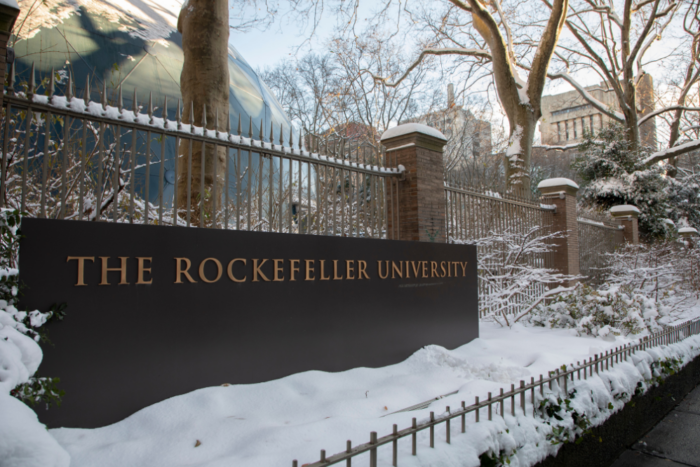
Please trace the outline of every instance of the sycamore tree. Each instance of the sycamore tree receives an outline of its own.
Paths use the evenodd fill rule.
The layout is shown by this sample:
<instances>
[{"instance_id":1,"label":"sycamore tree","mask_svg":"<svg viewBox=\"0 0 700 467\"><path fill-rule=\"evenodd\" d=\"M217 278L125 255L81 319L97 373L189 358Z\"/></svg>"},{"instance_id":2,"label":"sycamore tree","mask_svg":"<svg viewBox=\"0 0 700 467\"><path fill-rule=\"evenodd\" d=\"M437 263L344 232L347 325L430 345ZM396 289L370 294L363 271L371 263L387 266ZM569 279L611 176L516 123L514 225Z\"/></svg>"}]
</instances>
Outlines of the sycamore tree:
<instances>
[{"instance_id":1,"label":"sycamore tree","mask_svg":"<svg viewBox=\"0 0 700 467\"><path fill-rule=\"evenodd\" d=\"M681 123L688 112L696 112L700 110L687 102L689 94L700 79L698 40L700 36L700 19L698 15L698 1L662 0L572 0L565 23L566 29L558 45L549 78L566 81L593 107L624 128L624 136L631 152L642 150L641 126L659 116L669 118L668 144L665 149L647 148L642 163L646 167L670 158L674 163L675 157L700 147L700 140L684 141ZM666 94L656 110L649 110L655 104L650 95L640 95L639 87L649 67L660 64L681 69L681 79L675 81L676 91ZM619 111L598 100L588 92L575 76L586 72L598 77L614 95ZM555 12L555 5L547 0L542 1Z\"/></svg>"},{"instance_id":2,"label":"sycamore tree","mask_svg":"<svg viewBox=\"0 0 700 467\"><path fill-rule=\"evenodd\" d=\"M525 194L529 189L529 170L532 145L537 122L541 116L541 98L547 76L547 72L568 12L568 0L554 0L550 8L535 3L523 12L521 3L496 0L487 2L480 0L438 0L430 2L384 0L373 5L374 13L365 19L372 24L393 28L393 33L404 37L407 44L415 44L415 58L405 69L379 74L367 69L357 71L371 75L372 79L388 87L398 87L425 61L437 56L449 58L468 75L474 73L490 81L508 121L509 143L505 153L506 183L509 190ZM356 38L361 6L361 0L345 1L298 0L284 5L288 14L280 15L280 2L273 0L232 0L238 11L246 10L257 16L240 18L241 23L256 20L269 25L279 17L294 18L294 25L307 26L311 35L328 15L334 16L339 26L339 31L351 39Z\"/></svg>"}]
</instances>

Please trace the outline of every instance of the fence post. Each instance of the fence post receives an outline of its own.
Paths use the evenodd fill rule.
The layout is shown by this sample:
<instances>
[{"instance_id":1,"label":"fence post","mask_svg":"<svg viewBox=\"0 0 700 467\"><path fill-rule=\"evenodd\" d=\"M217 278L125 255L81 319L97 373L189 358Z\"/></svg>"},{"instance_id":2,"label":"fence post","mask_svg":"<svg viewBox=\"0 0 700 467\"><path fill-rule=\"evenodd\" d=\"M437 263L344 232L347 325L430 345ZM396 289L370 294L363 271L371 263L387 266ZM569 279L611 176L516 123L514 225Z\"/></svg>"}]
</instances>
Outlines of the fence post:
<instances>
[{"instance_id":1,"label":"fence post","mask_svg":"<svg viewBox=\"0 0 700 467\"><path fill-rule=\"evenodd\" d=\"M539 183L538 188L542 195L542 203L552 205L556 208L553 218L552 232L563 232L564 237L551 240L554 246L553 259L553 268L562 274L571 275L578 275L580 271L578 230L576 196L579 187L574 181L564 178L555 178L545 180Z\"/></svg>"},{"instance_id":2,"label":"fence post","mask_svg":"<svg viewBox=\"0 0 700 467\"><path fill-rule=\"evenodd\" d=\"M411 123L391 128L382 134L381 143L385 146L387 167L404 167L403 177L398 183L398 188L387 189L388 223L387 229L393 239L445 243L446 239L445 193L443 163L443 148L447 140L439 130L421 124Z\"/></svg>"},{"instance_id":3,"label":"fence post","mask_svg":"<svg viewBox=\"0 0 700 467\"><path fill-rule=\"evenodd\" d=\"M638 223L638 219L640 211L637 207L630 205L618 205L620 206L615 206L610 209L610 214L617 220L620 225L624 227L623 234L624 242L635 245L639 243Z\"/></svg>"}]
</instances>

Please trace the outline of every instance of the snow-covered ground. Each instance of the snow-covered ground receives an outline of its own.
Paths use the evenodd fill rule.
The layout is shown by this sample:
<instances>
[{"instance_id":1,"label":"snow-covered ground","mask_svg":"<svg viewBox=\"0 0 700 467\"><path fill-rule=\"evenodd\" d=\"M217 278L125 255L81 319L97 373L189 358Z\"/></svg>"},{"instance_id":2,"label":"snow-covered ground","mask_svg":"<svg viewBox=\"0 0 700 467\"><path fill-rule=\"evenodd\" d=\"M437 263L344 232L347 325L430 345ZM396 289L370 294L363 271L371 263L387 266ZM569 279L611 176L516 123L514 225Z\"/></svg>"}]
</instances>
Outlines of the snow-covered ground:
<instances>
[{"instance_id":1,"label":"snow-covered ground","mask_svg":"<svg viewBox=\"0 0 700 467\"><path fill-rule=\"evenodd\" d=\"M548 373L564 364L574 363L631 341L620 337L613 341L573 335L571 330L528 327L519 324L506 329L493 323L481 323L481 338L452 351L433 345L422 349L402 363L378 369L360 368L338 373L307 372L264 383L203 388L153 405L114 425L96 429L54 429L49 432L71 455L71 467L110 467L247 466L264 467L291 466L293 458L301 465L319 460L319 449L325 449L328 455L344 451L348 438L354 445L368 442L370 431L377 431L379 436L389 434L394 423L401 429L410 426L412 417L426 421L430 411L443 414L445 406L458 407L462 401L472 404L476 395L483 400L489 391L497 395L500 388L510 390L510 384ZM493 422L480 422L477 427L471 415L466 436L458 432L458 422L454 421L452 445L444 443L444 425L436 429L437 449L429 449L425 431L419 435L418 457L410 456L410 438L399 443L400 466L432 465L449 466L478 465L478 455L489 448L509 452L512 447L519 448L511 460L513 465L531 465L559 448L546 439L548 425L529 417L495 417ZM700 337L696 336L676 345L636 354L631 362L617 365L608 372L585 381L576 382L579 394L594 393L595 397L578 397L572 402L593 421L598 423L625 404L623 398L615 398L614 394L633 393L638 381L650 378L649 364L653 358L681 357L686 361L700 353ZM393 412L453 391L459 393L434 402L429 409L400 413ZM380 465L390 465L391 448L380 449ZM367 461L360 457L355 465L364 465ZM695 309L685 319L700 311Z\"/></svg>"}]
</instances>

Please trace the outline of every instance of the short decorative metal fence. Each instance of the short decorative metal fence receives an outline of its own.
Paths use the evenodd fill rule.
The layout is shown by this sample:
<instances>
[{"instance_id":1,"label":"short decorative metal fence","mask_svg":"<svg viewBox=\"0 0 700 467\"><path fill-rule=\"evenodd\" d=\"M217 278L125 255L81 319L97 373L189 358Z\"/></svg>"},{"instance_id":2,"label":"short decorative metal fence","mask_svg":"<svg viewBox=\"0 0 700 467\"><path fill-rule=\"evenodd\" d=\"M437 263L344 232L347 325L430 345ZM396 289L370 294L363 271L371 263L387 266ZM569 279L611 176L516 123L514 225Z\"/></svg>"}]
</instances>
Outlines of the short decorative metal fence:
<instances>
[{"instance_id":1,"label":"short decorative metal fence","mask_svg":"<svg viewBox=\"0 0 700 467\"><path fill-rule=\"evenodd\" d=\"M623 227L606 218L592 216L587 213L586 217L578 217L578 224L579 253L580 273L586 277L585 281L592 284L601 284L604 278L604 270L607 265L605 253L612 253L617 247L624 246Z\"/></svg>"},{"instance_id":2,"label":"short decorative metal fence","mask_svg":"<svg viewBox=\"0 0 700 467\"><path fill-rule=\"evenodd\" d=\"M269 138L263 132L261 122L259 135L252 135L253 121L230 120L206 122L206 108L202 109L203 127L194 126L193 119L194 110L190 103L188 122L182 122L183 109L179 101L174 106L175 120L169 119L174 103L165 100L159 110L149 96L143 110L134 92L131 111L124 108L121 87L110 93L105 84L99 92L99 101L93 101L89 78L81 98L76 98L70 74L59 83L54 73L37 81L33 66L27 82L17 84L12 67L5 90L0 194L0 206L19 209L33 217L119 222L378 238L391 238L393 233L387 231L387 190L397 189L396 184L386 182L399 176L399 170L384 167L383 155L380 151L334 150L335 154L325 155L305 150L302 137L295 143L291 129L286 139L281 128L269 128Z\"/></svg>"},{"instance_id":3,"label":"short decorative metal fence","mask_svg":"<svg viewBox=\"0 0 700 467\"><path fill-rule=\"evenodd\" d=\"M434 412L430 412L430 420L420 423L414 417L411 426L401 430L394 424L392 433L378 438L376 432L370 432L369 442L353 446L351 440L347 441L347 450L327 457L325 450L320 450L320 460L304 465L308 467L320 467L333 465L345 461L347 467L351 467L353 458L369 452L369 467L377 467L377 451L382 446L391 444L392 456L392 466L398 466L398 442L405 438L411 437L411 454L415 456L418 450L417 434L425 430L429 430L429 447L434 449L436 428L441 425L445 426L444 434L447 444L452 443L452 420L459 419L461 432L465 434L468 415L473 414L473 419L476 424L483 419L492 420L495 415L505 416L507 410L513 417L517 413L537 415L538 402L544 398L545 384L550 390L561 391L566 395L570 384L576 380L586 379L592 376L630 358L632 354L656 346L676 343L692 335L700 334L700 320L693 320L647 337L636 343L625 345L592 357L582 363L570 364L549 373L547 377L541 375L537 381L533 377L529 383L521 380L518 388L512 383L510 391L501 390L499 395L488 394L485 400L481 400L476 396L474 404L467 406L465 401L461 401L461 407L454 409L446 407L444 414L436 416ZM292 467L298 467L298 460L293 460Z\"/></svg>"},{"instance_id":4,"label":"short decorative metal fence","mask_svg":"<svg viewBox=\"0 0 700 467\"><path fill-rule=\"evenodd\" d=\"M446 225L449 241L459 243L476 243L481 264L488 260L492 279L485 277L486 271L484 267L480 267L479 295L481 316L504 310L494 310L492 304L487 303L486 299L494 294L496 288L501 289L506 286L501 282L507 279L509 263L507 247L505 241L484 241L489 238L511 236L510 242L527 242L536 237L541 237L553 234L552 229L554 207L542 204L529 198L523 198L486 189L478 189L465 186L449 176L445 182L446 212ZM509 296L509 304L505 313L512 314L516 313L535 296L540 296L547 288L547 284L533 284L533 288ZM551 268L553 264L553 251L536 253L527 253L518 258L519 262L535 268Z\"/></svg>"}]
</instances>

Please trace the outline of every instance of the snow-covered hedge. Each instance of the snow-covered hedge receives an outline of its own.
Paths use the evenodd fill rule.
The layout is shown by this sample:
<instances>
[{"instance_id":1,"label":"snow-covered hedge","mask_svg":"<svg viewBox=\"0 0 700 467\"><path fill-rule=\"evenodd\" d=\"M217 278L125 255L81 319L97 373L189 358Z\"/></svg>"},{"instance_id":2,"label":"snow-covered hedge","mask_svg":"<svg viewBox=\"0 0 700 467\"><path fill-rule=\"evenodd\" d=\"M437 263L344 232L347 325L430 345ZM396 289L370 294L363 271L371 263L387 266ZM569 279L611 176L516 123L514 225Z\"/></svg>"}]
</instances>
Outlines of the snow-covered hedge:
<instances>
[{"instance_id":1,"label":"snow-covered hedge","mask_svg":"<svg viewBox=\"0 0 700 467\"><path fill-rule=\"evenodd\" d=\"M606 290L597 290L588 286L581 286L575 290L558 296L548 304L538 306L524 320L533 325L554 328L573 328L580 335L589 335L615 341L615 336L640 335L662 330L659 320L669 315L669 307L662 302L657 302L645 294L634 291L627 287L613 287Z\"/></svg>"}]
</instances>

